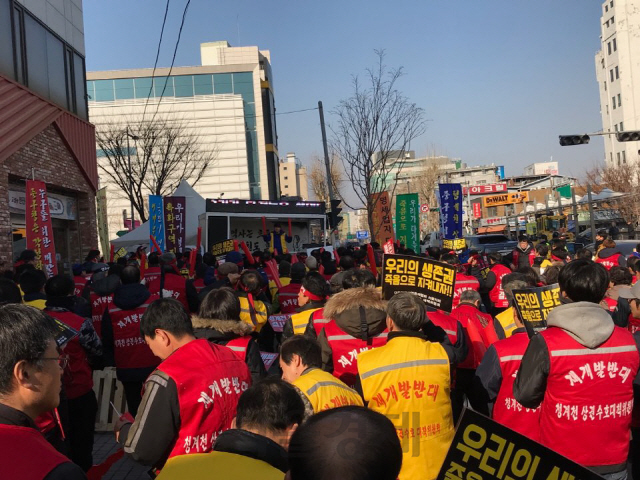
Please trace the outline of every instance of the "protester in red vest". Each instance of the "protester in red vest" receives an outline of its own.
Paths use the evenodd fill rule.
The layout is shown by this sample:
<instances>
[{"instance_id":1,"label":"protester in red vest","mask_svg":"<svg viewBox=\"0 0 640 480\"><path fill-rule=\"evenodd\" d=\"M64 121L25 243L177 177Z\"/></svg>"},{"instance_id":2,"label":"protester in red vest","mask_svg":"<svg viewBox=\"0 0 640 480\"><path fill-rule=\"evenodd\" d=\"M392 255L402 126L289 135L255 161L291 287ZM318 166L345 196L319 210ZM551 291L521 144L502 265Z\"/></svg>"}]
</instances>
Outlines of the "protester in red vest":
<instances>
[{"instance_id":1,"label":"protester in red vest","mask_svg":"<svg viewBox=\"0 0 640 480\"><path fill-rule=\"evenodd\" d=\"M74 264L72 267L73 278L74 282L74 295L81 296L83 292L86 285L88 279L83 273L83 269L82 264Z\"/></svg>"},{"instance_id":2,"label":"protester in red vest","mask_svg":"<svg viewBox=\"0 0 640 480\"><path fill-rule=\"evenodd\" d=\"M160 262L162 270L160 276L155 278L147 283L148 288L150 293L157 295L161 298L172 298L180 302L188 313L190 309L187 297L186 286L186 279L178 272L176 256L173 252L166 252L160 256Z\"/></svg>"},{"instance_id":3,"label":"protester in red vest","mask_svg":"<svg viewBox=\"0 0 640 480\"><path fill-rule=\"evenodd\" d=\"M609 274L610 281L609 283L609 287L601 303L601 305L613 313L618 307L619 293L624 290L627 290L632 284L633 277L627 268L616 266L610 269Z\"/></svg>"},{"instance_id":4,"label":"protester in red vest","mask_svg":"<svg viewBox=\"0 0 640 480\"><path fill-rule=\"evenodd\" d=\"M115 364L117 377L123 385L129 412L136 415L141 399L141 392L144 382L153 371L159 363L159 359L153 354L140 335L140 322L149 305L160 297L156 295L151 295L145 286L140 283L140 270L135 266L127 266L122 270L121 277L122 284L118 286L108 303L101 319L102 323L104 352L109 364Z\"/></svg>"},{"instance_id":5,"label":"protester in red vest","mask_svg":"<svg viewBox=\"0 0 640 480\"><path fill-rule=\"evenodd\" d=\"M563 267L559 276L560 294L568 303L554 308L547 317L548 328L532 338L522 360L514 385L515 399L526 408L536 408L541 405L540 420L540 443L607 478L626 478L634 384L640 387L640 381L637 377L640 361L637 342L628 330L615 326L608 312L598 304L603 298L609 283L608 273L603 266L588 260L575 260Z\"/></svg>"},{"instance_id":6,"label":"protester in red vest","mask_svg":"<svg viewBox=\"0 0 640 480\"><path fill-rule=\"evenodd\" d=\"M99 361L102 355L102 344L94 329L91 319L77 315L73 311L78 297L73 296L74 283L70 277L63 275L57 275L50 278L45 285L45 291L47 298L45 312L79 333L79 335L70 341L64 349L64 353L69 355L69 363L62 378L68 400L70 427L67 433L70 443L70 458L87 472L92 465L92 453L94 437L94 426L97 409L97 402L93 387L93 374L90 362Z\"/></svg>"},{"instance_id":7,"label":"protester in red vest","mask_svg":"<svg viewBox=\"0 0 640 480\"><path fill-rule=\"evenodd\" d=\"M204 281L204 277L209 267L201 262L195 269L195 277L192 279L187 279L185 285L189 307L191 312L198 312L200 305L200 300L199 295L206 286Z\"/></svg>"},{"instance_id":8,"label":"protester in red vest","mask_svg":"<svg viewBox=\"0 0 640 480\"><path fill-rule=\"evenodd\" d=\"M616 243L612 239L608 238L602 242L602 249L598 251L594 262L604 265L603 266L608 270L615 266L626 267L626 259L616 248Z\"/></svg>"},{"instance_id":9,"label":"protester in red vest","mask_svg":"<svg viewBox=\"0 0 640 480\"><path fill-rule=\"evenodd\" d=\"M328 297L329 289L328 284L324 277L318 272L310 272L305 275L298 296L298 307L293 315L286 320L283 330L283 339L287 339L295 334L307 334L316 337L326 323L322 311Z\"/></svg>"},{"instance_id":10,"label":"protester in red vest","mask_svg":"<svg viewBox=\"0 0 640 480\"><path fill-rule=\"evenodd\" d=\"M536 251L526 235L520 235L518 238L518 244L512 253L512 269L515 271L522 267L528 266L529 267L533 266L536 255Z\"/></svg>"},{"instance_id":11,"label":"protester in red vest","mask_svg":"<svg viewBox=\"0 0 640 480\"><path fill-rule=\"evenodd\" d=\"M470 290L479 291L480 285L478 279L465 273L465 268L461 263L457 255L450 253L442 255L440 261L456 267L457 271L455 279L453 303L454 309L460 302L460 295L463 291Z\"/></svg>"},{"instance_id":12,"label":"protester in red vest","mask_svg":"<svg viewBox=\"0 0 640 480\"><path fill-rule=\"evenodd\" d=\"M290 270L291 280L289 284L278 289L278 293L277 297L280 309L280 313L285 314L291 314L295 313L298 306L298 297L302 284L302 280L307 272L303 263L297 263L292 265Z\"/></svg>"},{"instance_id":13,"label":"protester in red vest","mask_svg":"<svg viewBox=\"0 0 640 480\"><path fill-rule=\"evenodd\" d=\"M514 307L513 312L513 320L517 327L509 338L497 341L489 347L480 364L475 371L474 388L478 399L486 405L486 411L490 412L494 420L523 435L535 441L539 441L539 421L540 407L532 409L524 407L516 401L513 395L513 384L523 356L529 343L529 337ZM515 272L509 280L509 287L507 295L513 303L511 289L524 289L533 287L531 280Z\"/></svg>"},{"instance_id":14,"label":"protester in red vest","mask_svg":"<svg viewBox=\"0 0 640 480\"><path fill-rule=\"evenodd\" d=\"M257 342L252 336L253 328L240 319L240 302L234 291L229 288L220 288L209 292L200 305L199 315L192 317L192 321L195 337L206 339L210 342L226 346L245 362L249 368L254 382L267 375L260 353L260 349Z\"/></svg>"},{"instance_id":15,"label":"protester in red vest","mask_svg":"<svg viewBox=\"0 0 640 480\"><path fill-rule=\"evenodd\" d=\"M159 280L161 271L159 263L159 259L160 255L157 251L152 251L147 257L148 266L145 270L143 282L149 287L149 284L157 279Z\"/></svg>"},{"instance_id":16,"label":"protester in red vest","mask_svg":"<svg viewBox=\"0 0 640 480\"><path fill-rule=\"evenodd\" d=\"M477 272L476 277L480 282L480 293L488 296L484 300L485 305L490 312L494 317L509 307L502 285L502 278L512 271L502 263L502 255L497 252L493 252L486 255L490 263L490 269L484 278L481 273ZM472 265L477 265L476 261L472 259Z\"/></svg>"},{"instance_id":17,"label":"protester in red vest","mask_svg":"<svg viewBox=\"0 0 640 480\"><path fill-rule=\"evenodd\" d=\"M86 478L82 469L56 450L37 429L34 419L58 407L62 383L61 378L67 357L62 355L54 339L59 331L53 320L36 308L22 305L5 305L0 308L0 350L2 357L2 370L0 374L0 479L40 480L82 480Z\"/></svg>"},{"instance_id":18,"label":"protester in red vest","mask_svg":"<svg viewBox=\"0 0 640 480\"><path fill-rule=\"evenodd\" d=\"M102 338L102 318L107 306L112 299L116 290L121 284L120 276L123 269L122 265L114 264L106 271L102 270L94 273L91 279L91 292L89 296L91 307L91 316L94 328L97 334Z\"/></svg>"},{"instance_id":19,"label":"protester in red vest","mask_svg":"<svg viewBox=\"0 0 640 480\"><path fill-rule=\"evenodd\" d=\"M245 363L229 349L195 337L189 315L177 300L165 298L156 301L147 308L140 325L141 332L152 351L162 362L146 381L140 410L132 425L124 414L114 427L117 441L124 447L124 452L141 464L161 468L168 458L185 454L210 452L218 435L231 427L240 394L251 385L251 375Z\"/></svg>"}]
</instances>

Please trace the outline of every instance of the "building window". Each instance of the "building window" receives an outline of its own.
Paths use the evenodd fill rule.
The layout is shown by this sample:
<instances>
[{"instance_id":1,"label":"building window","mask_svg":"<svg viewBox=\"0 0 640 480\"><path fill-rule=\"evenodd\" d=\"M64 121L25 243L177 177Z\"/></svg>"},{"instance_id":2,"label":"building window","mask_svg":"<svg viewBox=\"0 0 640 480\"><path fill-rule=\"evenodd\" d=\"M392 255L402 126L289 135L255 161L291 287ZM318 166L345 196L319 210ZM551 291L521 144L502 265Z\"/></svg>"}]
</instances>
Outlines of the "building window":
<instances>
[{"instance_id":1,"label":"building window","mask_svg":"<svg viewBox=\"0 0 640 480\"><path fill-rule=\"evenodd\" d=\"M606 108L606 113L609 114L609 106L607 103Z\"/></svg>"},{"instance_id":2,"label":"building window","mask_svg":"<svg viewBox=\"0 0 640 480\"><path fill-rule=\"evenodd\" d=\"M286 165L285 167L284 165L283 170L285 170L286 172L287 168Z\"/></svg>"},{"instance_id":3,"label":"building window","mask_svg":"<svg viewBox=\"0 0 640 480\"><path fill-rule=\"evenodd\" d=\"M613 154L614 153L610 152L610 162L613 163Z\"/></svg>"},{"instance_id":4,"label":"building window","mask_svg":"<svg viewBox=\"0 0 640 480\"><path fill-rule=\"evenodd\" d=\"M622 163L625 164L626 164L626 151L622 151L621 154L622 152Z\"/></svg>"},{"instance_id":5,"label":"building window","mask_svg":"<svg viewBox=\"0 0 640 480\"><path fill-rule=\"evenodd\" d=\"M288 180L288 177L286 176L285 175L284 180Z\"/></svg>"},{"instance_id":6,"label":"building window","mask_svg":"<svg viewBox=\"0 0 640 480\"><path fill-rule=\"evenodd\" d=\"M614 23L614 19L613 15L610 19L610 22L612 26L613 26L615 22Z\"/></svg>"},{"instance_id":7,"label":"building window","mask_svg":"<svg viewBox=\"0 0 640 480\"><path fill-rule=\"evenodd\" d=\"M619 79L619 69L617 65L615 68L615 78L618 79Z\"/></svg>"},{"instance_id":8,"label":"building window","mask_svg":"<svg viewBox=\"0 0 640 480\"><path fill-rule=\"evenodd\" d=\"M621 94L619 94L617 95L618 107L622 106L621 105Z\"/></svg>"},{"instance_id":9,"label":"building window","mask_svg":"<svg viewBox=\"0 0 640 480\"><path fill-rule=\"evenodd\" d=\"M288 189L288 185L284 185L284 188L287 189Z\"/></svg>"},{"instance_id":10,"label":"building window","mask_svg":"<svg viewBox=\"0 0 640 480\"><path fill-rule=\"evenodd\" d=\"M616 132L618 132L618 124L616 124L614 125L615 131Z\"/></svg>"},{"instance_id":11,"label":"building window","mask_svg":"<svg viewBox=\"0 0 640 480\"><path fill-rule=\"evenodd\" d=\"M612 46L611 42L608 42L607 46L608 48L608 55L611 55L612 51Z\"/></svg>"},{"instance_id":12,"label":"building window","mask_svg":"<svg viewBox=\"0 0 640 480\"><path fill-rule=\"evenodd\" d=\"M616 108L616 98L614 97L612 97L612 102L614 111Z\"/></svg>"},{"instance_id":13,"label":"building window","mask_svg":"<svg viewBox=\"0 0 640 480\"><path fill-rule=\"evenodd\" d=\"M612 9L614 5L612 4L614 4L613 0L611 0L610 2L610 6Z\"/></svg>"},{"instance_id":14,"label":"building window","mask_svg":"<svg viewBox=\"0 0 640 480\"><path fill-rule=\"evenodd\" d=\"M606 81L603 82L604 86L604 91L607 91L607 85Z\"/></svg>"},{"instance_id":15,"label":"building window","mask_svg":"<svg viewBox=\"0 0 640 480\"><path fill-rule=\"evenodd\" d=\"M617 51L617 42L615 37L612 41L613 43L613 50L614 52Z\"/></svg>"},{"instance_id":16,"label":"building window","mask_svg":"<svg viewBox=\"0 0 640 480\"><path fill-rule=\"evenodd\" d=\"M605 5L605 13L608 12L608 7L609 9L608 5Z\"/></svg>"},{"instance_id":17,"label":"building window","mask_svg":"<svg viewBox=\"0 0 640 480\"><path fill-rule=\"evenodd\" d=\"M614 80L614 72L612 68L610 71L610 79L612 83Z\"/></svg>"},{"instance_id":18,"label":"building window","mask_svg":"<svg viewBox=\"0 0 640 480\"><path fill-rule=\"evenodd\" d=\"M617 155L617 163L619 167L621 162L620 152L617 152L616 157Z\"/></svg>"},{"instance_id":19,"label":"building window","mask_svg":"<svg viewBox=\"0 0 640 480\"><path fill-rule=\"evenodd\" d=\"M498 215L497 208L498 207L488 207L487 210L487 216L490 217L495 217Z\"/></svg>"},{"instance_id":20,"label":"building window","mask_svg":"<svg viewBox=\"0 0 640 480\"><path fill-rule=\"evenodd\" d=\"M623 124L623 122L620 122L619 127L619 131L622 131L620 132L624 131Z\"/></svg>"}]
</instances>

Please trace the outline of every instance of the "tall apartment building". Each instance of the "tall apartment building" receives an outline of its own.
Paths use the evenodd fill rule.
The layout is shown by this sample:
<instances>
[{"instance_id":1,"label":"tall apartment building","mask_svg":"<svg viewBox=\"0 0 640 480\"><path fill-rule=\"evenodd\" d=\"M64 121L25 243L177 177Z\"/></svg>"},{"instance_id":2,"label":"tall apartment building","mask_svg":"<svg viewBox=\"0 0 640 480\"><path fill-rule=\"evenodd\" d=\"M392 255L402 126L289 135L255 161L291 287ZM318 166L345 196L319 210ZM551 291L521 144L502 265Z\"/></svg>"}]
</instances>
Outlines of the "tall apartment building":
<instances>
[{"instance_id":1,"label":"tall apartment building","mask_svg":"<svg viewBox=\"0 0 640 480\"><path fill-rule=\"evenodd\" d=\"M637 0L607 0L602 4L601 31L601 50L596 53L595 59L596 75L599 86L603 132L631 131L640 129L640 97L636 94L640 86L640 4ZM606 166L615 166L638 161L640 157L640 142L618 142L614 135L604 135Z\"/></svg>"},{"instance_id":2,"label":"tall apartment building","mask_svg":"<svg viewBox=\"0 0 640 480\"><path fill-rule=\"evenodd\" d=\"M194 188L204 198L215 198L224 194L225 198L276 200L280 197L279 168L273 87L269 51L259 50L257 46L243 47L232 47L225 41L201 44L201 66L165 68L157 68L153 77L153 69L87 72L90 117L99 132L113 124L139 124L151 120L156 110L158 119L179 122L183 127L186 135L196 135L202 150L215 151L216 161ZM110 236L123 229L122 211L129 208L129 202L108 176L100 173L101 186L107 186L108 219ZM106 160L98 148L98 162ZM131 153L135 156L136 149L132 142Z\"/></svg>"},{"instance_id":3,"label":"tall apartment building","mask_svg":"<svg viewBox=\"0 0 640 480\"><path fill-rule=\"evenodd\" d=\"M281 196L288 196L299 197L303 200L308 200L308 186L307 169L299 160L294 153L289 152L285 159L280 162L280 178Z\"/></svg>"},{"instance_id":4,"label":"tall apartment building","mask_svg":"<svg viewBox=\"0 0 640 480\"><path fill-rule=\"evenodd\" d=\"M82 0L0 0L0 192L0 264L6 268L26 246L25 177L45 182L48 193L58 270L70 272L70 264L83 260L89 249L97 247L95 197L98 184L94 126L88 123L85 76L83 13Z\"/></svg>"}]
</instances>

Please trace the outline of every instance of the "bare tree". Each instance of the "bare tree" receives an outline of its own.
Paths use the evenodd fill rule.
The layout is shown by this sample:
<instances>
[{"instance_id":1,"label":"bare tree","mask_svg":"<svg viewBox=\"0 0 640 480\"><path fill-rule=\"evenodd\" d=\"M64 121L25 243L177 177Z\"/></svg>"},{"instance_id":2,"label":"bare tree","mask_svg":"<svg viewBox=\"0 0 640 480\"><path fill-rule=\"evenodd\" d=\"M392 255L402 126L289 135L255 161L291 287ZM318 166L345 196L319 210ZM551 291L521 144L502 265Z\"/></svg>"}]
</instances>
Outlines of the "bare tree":
<instances>
[{"instance_id":1,"label":"bare tree","mask_svg":"<svg viewBox=\"0 0 640 480\"><path fill-rule=\"evenodd\" d=\"M421 204L425 203L432 207L437 205L438 201L436 197L436 188L438 184L441 173L440 169L437 163L429 161L429 156L424 161L418 174L416 180L418 197ZM423 220L421 222L421 230L425 232L435 231L439 229L439 212L429 212L421 216Z\"/></svg>"},{"instance_id":2,"label":"bare tree","mask_svg":"<svg viewBox=\"0 0 640 480\"><path fill-rule=\"evenodd\" d=\"M373 214L377 203L377 197L372 194L388 191L392 199L397 185L397 174L403 169L405 153L409 150L410 143L425 132L426 126L423 109L412 103L396 88L396 82L403 74L402 68L388 70L384 62L385 56L384 51L375 51L378 60L375 66L366 70L365 86L356 75L352 81L353 95L341 101L333 113L337 116L337 124L331 128L333 134L332 143L334 149L342 161L347 179L351 184L358 199L366 206L369 227L373 240L379 232L374 232ZM344 201L347 206L355 208Z\"/></svg>"},{"instance_id":3,"label":"bare tree","mask_svg":"<svg viewBox=\"0 0 640 480\"><path fill-rule=\"evenodd\" d=\"M107 175L133 205L143 222L147 220L147 198L148 194L165 196L172 194L182 180L187 180L194 187L204 176L208 168L214 164L217 157L217 149L205 149L195 131L184 122L175 119L155 117L154 122L145 121L141 123L133 121L124 123L107 125L95 132L97 143L105 158L98 165L101 171ZM131 169L129 167L129 156L130 152Z\"/></svg>"},{"instance_id":4,"label":"bare tree","mask_svg":"<svg viewBox=\"0 0 640 480\"><path fill-rule=\"evenodd\" d=\"M315 197L318 201L322 201L329 205L329 193L327 181L326 168L323 158L316 155L312 157L312 163L309 178L311 183L311 187ZM341 199L340 186L344 176L336 158L333 154L330 159L330 168L333 190L335 197Z\"/></svg>"}]
</instances>

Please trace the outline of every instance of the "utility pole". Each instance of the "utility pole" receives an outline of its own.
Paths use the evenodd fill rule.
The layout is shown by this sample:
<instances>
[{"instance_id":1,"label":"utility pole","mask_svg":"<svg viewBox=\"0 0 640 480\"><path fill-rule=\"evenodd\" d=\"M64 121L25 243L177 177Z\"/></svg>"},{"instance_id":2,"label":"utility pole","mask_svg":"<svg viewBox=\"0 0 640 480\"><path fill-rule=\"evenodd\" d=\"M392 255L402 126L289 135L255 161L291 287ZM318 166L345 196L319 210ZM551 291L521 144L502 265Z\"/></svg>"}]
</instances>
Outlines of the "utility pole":
<instances>
[{"instance_id":1,"label":"utility pole","mask_svg":"<svg viewBox=\"0 0 640 480\"><path fill-rule=\"evenodd\" d=\"M320 119L321 130L323 147L324 151L324 159L326 170L327 178L327 182L329 197L329 206L331 209L331 200L334 200L334 196L331 171L329 158L327 141L324 117L322 101L318 101L318 107ZM333 221L332 223L335 227L337 220L332 210L331 214ZM334 240L333 227L329 227L331 228L332 245L335 244Z\"/></svg>"},{"instance_id":2,"label":"utility pole","mask_svg":"<svg viewBox=\"0 0 640 480\"><path fill-rule=\"evenodd\" d=\"M595 237L596 233L595 228L595 219L593 209L592 196L591 185L587 183L587 191L589 206L590 227L591 229L591 238L594 243L595 243Z\"/></svg>"}]
</instances>

